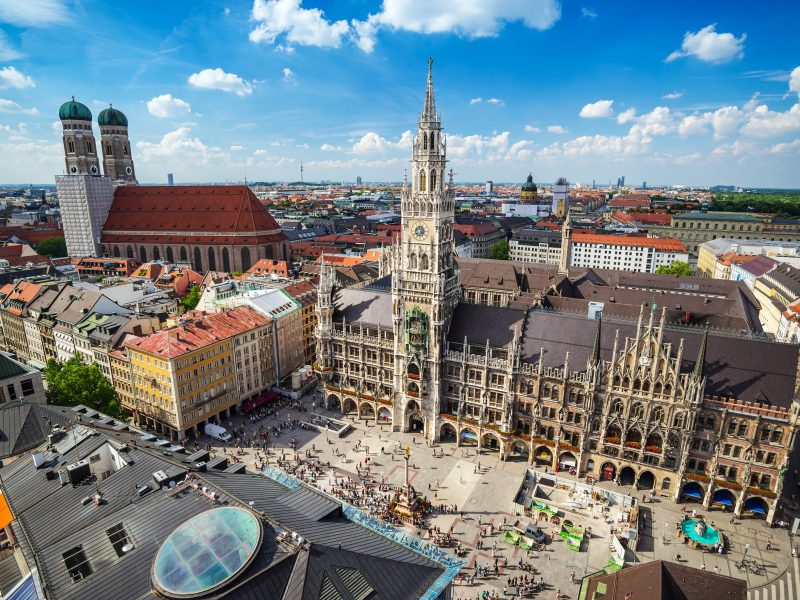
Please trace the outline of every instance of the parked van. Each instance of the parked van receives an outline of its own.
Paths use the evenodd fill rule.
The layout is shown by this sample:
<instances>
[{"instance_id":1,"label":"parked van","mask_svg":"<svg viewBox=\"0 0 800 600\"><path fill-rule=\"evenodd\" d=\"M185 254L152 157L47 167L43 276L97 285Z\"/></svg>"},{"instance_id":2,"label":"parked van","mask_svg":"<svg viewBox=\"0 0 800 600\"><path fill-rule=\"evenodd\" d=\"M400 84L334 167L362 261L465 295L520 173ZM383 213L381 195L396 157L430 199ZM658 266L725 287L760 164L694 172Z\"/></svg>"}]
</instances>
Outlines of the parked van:
<instances>
[{"instance_id":1,"label":"parked van","mask_svg":"<svg viewBox=\"0 0 800 600\"><path fill-rule=\"evenodd\" d=\"M229 442L232 438L231 434L223 427L212 423L210 423L205 426L205 434L211 437L224 442Z\"/></svg>"},{"instance_id":2,"label":"parked van","mask_svg":"<svg viewBox=\"0 0 800 600\"><path fill-rule=\"evenodd\" d=\"M546 534L537 526L531 523L526 527L525 534L531 537L538 543L546 543L548 538Z\"/></svg>"}]
</instances>

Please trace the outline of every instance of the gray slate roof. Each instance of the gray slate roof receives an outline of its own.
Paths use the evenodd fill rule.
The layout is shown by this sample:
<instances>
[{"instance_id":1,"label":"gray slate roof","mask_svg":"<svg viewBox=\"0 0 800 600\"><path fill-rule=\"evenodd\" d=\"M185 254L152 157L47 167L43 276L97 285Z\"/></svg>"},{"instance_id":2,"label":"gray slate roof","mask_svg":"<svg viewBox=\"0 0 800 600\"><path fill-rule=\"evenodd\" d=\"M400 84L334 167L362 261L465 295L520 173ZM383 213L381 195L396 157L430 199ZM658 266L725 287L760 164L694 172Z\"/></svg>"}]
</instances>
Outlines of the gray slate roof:
<instances>
[{"instance_id":1,"label":"gray slate roof","mask_svg":"<svg viewBox=\"0 0 800 600\"><path fill-rule=\"evenodd\" d=\"M335 308L333 317L335 321L339 321L343 318L348 322L352 323L357 321L362 324L377 325L388 328L392 328L392 299L390 293L368 289L359 289L346 288L336 291L334 301Z\"/></svg>"},{"instance_id":2,"label":"gray slate roof","mask_svg":"<svg viewBox=\"0 0 800 600\"><path fill-rule=\"evenodd\" d=\"M59 411L52 410L47 405L14 403L0 408L0 459L16 455L41 445L46 441L52 425L69 426L73 421Z\"/></svg>"}]
</instances>

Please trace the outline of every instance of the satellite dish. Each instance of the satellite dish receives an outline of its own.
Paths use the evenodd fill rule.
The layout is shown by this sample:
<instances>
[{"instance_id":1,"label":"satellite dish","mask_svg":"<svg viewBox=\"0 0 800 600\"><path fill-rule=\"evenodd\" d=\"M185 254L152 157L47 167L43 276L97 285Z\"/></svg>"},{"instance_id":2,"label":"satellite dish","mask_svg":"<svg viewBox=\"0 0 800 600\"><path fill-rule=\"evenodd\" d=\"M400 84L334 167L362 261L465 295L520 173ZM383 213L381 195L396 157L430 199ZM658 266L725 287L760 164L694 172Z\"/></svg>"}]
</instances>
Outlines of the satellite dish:
<instances>
[{"instance_id":1,"label":"satellite dish","mask_svg":"<svg viewBox=\"0 0 800 600\"><path fill-rule=\"evenodd\" d=\"M131 543L127 543L120 549L125 553L127 553L133 550L134 549L134 545Z\"/></svg>"}]
</instances>

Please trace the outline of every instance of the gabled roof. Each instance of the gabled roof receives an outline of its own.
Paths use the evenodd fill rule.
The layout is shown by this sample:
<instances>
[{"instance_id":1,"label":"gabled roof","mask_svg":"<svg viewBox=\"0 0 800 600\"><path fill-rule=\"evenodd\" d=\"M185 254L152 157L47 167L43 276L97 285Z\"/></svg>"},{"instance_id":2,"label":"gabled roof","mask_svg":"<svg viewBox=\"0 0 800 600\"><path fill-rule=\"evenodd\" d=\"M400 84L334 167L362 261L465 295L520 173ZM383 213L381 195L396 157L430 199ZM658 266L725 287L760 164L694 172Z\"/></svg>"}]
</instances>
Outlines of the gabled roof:
<instances>
[{"instance_id":1,"label":"gabled roof","mask_svg":"<svg viewBox=\"0 0 800 600\"><path fill-rule=\"evenodd\" d=\"M59 425L63 427L69 426L75 422L61 412L50 409L47 405L21 403L16 403L0 407L0 459L15 456L45 443L52 428L45 425L48 421L52 426Z\"/></svg>"}]
</instances>

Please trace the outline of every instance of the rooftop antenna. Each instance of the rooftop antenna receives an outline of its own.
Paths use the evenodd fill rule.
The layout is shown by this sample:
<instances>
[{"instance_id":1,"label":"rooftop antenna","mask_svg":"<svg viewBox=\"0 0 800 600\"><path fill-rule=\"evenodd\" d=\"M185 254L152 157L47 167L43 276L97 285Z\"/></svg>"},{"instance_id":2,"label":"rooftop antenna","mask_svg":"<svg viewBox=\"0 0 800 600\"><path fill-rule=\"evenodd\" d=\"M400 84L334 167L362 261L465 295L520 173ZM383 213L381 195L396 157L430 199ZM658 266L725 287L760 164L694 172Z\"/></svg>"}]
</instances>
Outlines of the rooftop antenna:
<instances>
[{"instance_id":1,"label":"rooftop antenna","mask_svg":"<svg viewBox=\"0 0 800 600\"><path fill-rule=\"evenodd\" d=\"M303 164L301 159L300 164L300 182L303 183L304 183L303 176Z\"/></svg>"}]
</instances>

